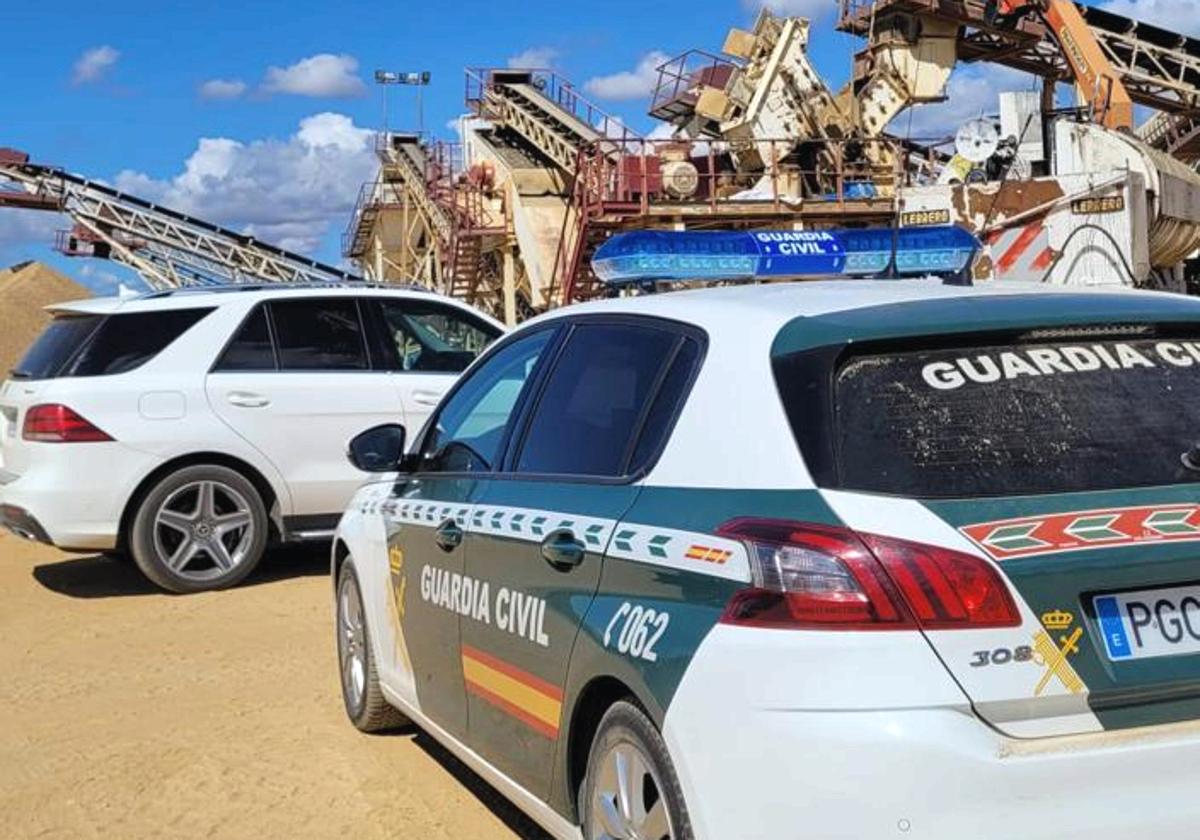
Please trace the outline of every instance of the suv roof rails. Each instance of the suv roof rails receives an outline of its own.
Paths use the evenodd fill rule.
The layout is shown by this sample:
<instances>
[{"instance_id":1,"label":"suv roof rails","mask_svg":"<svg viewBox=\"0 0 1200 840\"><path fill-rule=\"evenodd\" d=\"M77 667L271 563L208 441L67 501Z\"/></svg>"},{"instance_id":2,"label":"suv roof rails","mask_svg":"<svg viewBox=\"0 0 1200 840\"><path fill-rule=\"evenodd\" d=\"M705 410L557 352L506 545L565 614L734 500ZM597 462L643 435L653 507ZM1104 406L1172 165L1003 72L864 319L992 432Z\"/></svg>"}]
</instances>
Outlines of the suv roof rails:
<instances>
[{"instance_id":1,"label":"suv roof rails","mask_svg":"<svg viewBox=\"0 0 1200 840\"><path fill-rule=\"evenodd\" d=\"M428 288L414 283L384 283L364 281L357 282L298 282L294 283L260 282L236 283L186 286L170 289L151 291L138 296L137 300L149 300L169 297L181 294L195 294L276 291L316 289L375 289L405 291L414 291L432 295L440 294Z\"/></svg>"}]
</instances>

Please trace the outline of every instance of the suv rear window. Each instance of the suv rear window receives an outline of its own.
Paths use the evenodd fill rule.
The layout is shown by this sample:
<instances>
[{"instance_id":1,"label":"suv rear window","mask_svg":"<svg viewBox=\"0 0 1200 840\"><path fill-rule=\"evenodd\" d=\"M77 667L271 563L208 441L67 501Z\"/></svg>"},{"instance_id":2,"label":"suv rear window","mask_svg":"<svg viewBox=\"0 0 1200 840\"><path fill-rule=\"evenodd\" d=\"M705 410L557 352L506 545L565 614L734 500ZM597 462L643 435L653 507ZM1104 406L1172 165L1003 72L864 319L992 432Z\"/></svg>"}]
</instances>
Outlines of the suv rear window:
<instances>
[{"instance_id":1,"label":"suv rear window","mask_svg":"<svg viewBox=\"0 0 1200 840\"><path fill-rule=\"evenodd\" d=\"M125 373L141 366L153 358L210 312L213 308L194 308L108 315L64 315L55 318L13 371L13 376L22 379L44 379L62 377L85 377Z\"/></svg>"},{"instance_id":2,"label":"suv rear window","mask_svg":"<svg viewBox=\"0 0 1200 840\"><path fill-rule=\"evenodd\" d=\"M1184 466L1185 455L1200 443L1200 342L1195 338L1066 336L1060 331L1013 342L859 353L839 361L832 380L831 435L820 445L801 428L805 392L783 380L804 374L786 361L776 366L781 388L801 446L832 445L830 483L840 488L926 498L957 498L1074 492L1198 482L1200 474ZM823 454L806 452L806 458L822 463Z\"/></svg>"},{"instance_id":3,"label":"suv rear window","mask_svg":"<svg viewBox=\"0 0 1200 840\"><path fill-rule=\"evenodd\" d=\"M40 380L54 377L103 320L103 315L61 315L55 317L29 349L21 360L12 371L13 378Z\"/></svg>"}]
</instances>

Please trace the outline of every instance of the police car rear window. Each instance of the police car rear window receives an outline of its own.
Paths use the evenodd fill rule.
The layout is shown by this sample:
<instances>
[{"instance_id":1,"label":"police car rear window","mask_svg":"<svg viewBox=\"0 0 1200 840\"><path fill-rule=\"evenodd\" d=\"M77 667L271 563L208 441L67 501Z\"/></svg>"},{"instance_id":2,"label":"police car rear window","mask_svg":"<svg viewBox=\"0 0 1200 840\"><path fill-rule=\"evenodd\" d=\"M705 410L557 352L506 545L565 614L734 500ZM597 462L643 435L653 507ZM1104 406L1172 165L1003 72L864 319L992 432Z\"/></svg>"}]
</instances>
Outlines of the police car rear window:
<instances>
[{"instance_id":1,"label":"police car rear window","mask_svg":"<svg viewBox=\"0 0 1200 840\"><path fill-rule=\"evenodd\" d=\"M841 361L832 380L832 440L836 483L842 488L926 498L971 497L1092 491L1200 481L1200 338L1165 335L1097 338L1083 334L983 346L955 346L853 355Z\"/></svg>"}]
</instances>

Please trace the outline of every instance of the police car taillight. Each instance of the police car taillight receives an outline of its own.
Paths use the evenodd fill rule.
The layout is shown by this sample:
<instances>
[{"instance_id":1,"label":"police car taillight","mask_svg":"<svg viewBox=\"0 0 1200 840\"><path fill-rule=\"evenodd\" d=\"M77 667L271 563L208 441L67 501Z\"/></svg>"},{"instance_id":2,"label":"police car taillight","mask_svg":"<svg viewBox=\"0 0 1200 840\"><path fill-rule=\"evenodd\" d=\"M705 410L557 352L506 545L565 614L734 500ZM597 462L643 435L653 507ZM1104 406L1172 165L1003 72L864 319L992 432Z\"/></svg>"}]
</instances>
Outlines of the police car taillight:
<instances>
[{"instance_id":1,"label":"police car taillight","mask_svg":"<svg viewBox=\"0 0 1200 840\"><path fill-rule=\"evenodd\" d=\"M721 617L723 623L763 627L830 630L963 629L1020 625L1020 617L1007 586L993 567L981 558L937 547L871 535L861 535L847 528L774 520L742 518L727 523L719 531L721 536L741 540L748 549L754 584L736 594Z\"/></svg>"}]
</instances>

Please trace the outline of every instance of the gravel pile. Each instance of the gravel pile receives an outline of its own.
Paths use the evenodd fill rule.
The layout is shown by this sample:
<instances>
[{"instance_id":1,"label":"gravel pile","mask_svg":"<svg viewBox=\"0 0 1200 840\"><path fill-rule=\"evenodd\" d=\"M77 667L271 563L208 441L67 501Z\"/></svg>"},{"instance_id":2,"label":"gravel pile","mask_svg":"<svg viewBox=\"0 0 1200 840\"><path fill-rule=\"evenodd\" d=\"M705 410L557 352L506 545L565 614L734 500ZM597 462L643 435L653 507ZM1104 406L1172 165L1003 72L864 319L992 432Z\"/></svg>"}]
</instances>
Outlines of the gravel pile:
<instances>
[{"instance_id":1,"label":"gravel pile","mask_svg":"<svg viewBox=\"0 0 1200 840\"><path fill-rule=\"evenodd\" d=\"M36 339L50 318L42 308L51 304L91 297L91 293L85 288L52 268L37 262L31 262L17 265L5 270L0 270L0 381L7 377L8 372L20 359L29 345Z\"/></svg>"}]
</instances>

